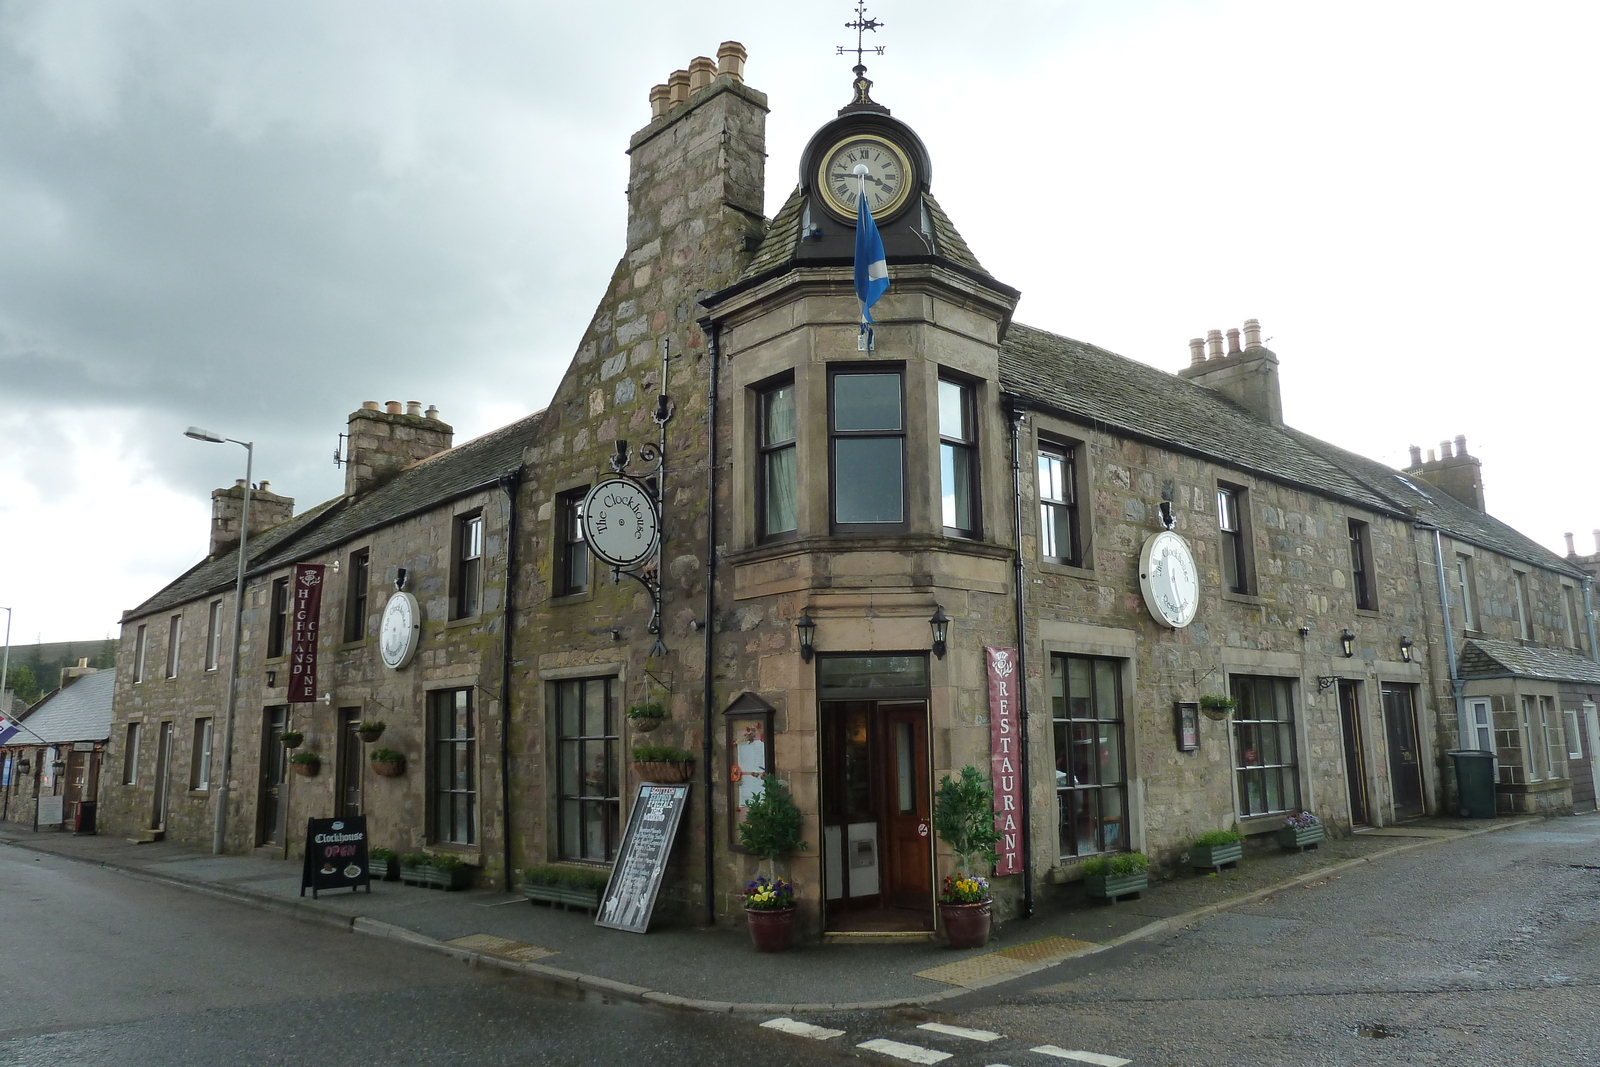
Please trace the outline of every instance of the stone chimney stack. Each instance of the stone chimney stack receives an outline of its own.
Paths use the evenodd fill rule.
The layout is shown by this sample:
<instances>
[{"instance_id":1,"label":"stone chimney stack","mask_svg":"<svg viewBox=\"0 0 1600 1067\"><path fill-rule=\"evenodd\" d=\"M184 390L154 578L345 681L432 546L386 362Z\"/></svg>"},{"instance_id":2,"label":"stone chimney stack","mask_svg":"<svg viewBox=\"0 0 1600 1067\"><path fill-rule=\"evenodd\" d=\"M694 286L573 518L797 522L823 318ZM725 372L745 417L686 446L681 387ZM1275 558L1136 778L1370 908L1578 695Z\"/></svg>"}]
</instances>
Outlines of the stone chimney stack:
<instances>
[{"instance_id":1,"label":"stone chimney stack","mask_svg":"<svg viewBox=\"0 0 1600 1067\"><path fill-rule=\"evenodd\" d=\"M1244 348L1239 348L1240 330L1227 330L1228 352L1223 352L1223 331L1210 329L1206 338L1207 358L1199 360L1197 342L1191 341L1191 364L1178 372L1179 376L1223 394L1275 426L1283 425L1277 355L1261 343L1259 320L1246 320L1243 329Z\"/></svg>"},{"instance_id":2,"label":"stone chimney stack","mask_svg":"<svg viewBox=\"0 0 1600 1067\"><path fill-rule=\"evenodd\" d=\"M210 543L210 555L215 557L235 549L239 544L244 497L244 479L239 479L234 486L214 490L212 494L213 512ZM294 499L270 492L268 483L264 481L250 493L250 535L253 538L293 517Z\"/></svg>"},{"instance_id":3,"label":"stone chimney stack","mask_svg":"<svg viewBox=\"0 0 1600 1067\"><path fill-rule=\"evenodd\" d=\"M437 419L437 409L430 407L425 415L419 402L413 401L404 409L399 401L389 401L382 410L375 401L368 401L349 416L345 495L354 496L384 483L405 468L450 448L453 440L453 428Z\"/></svg>"},{"instance_id":4,"label":"stone chimney stack","mask_svg":"<svg viewBox=\"0 0 1600 1067\"><path fill-rule=\"evenodd\" d=\"M1414 445L1411 450L1412 463L1403 473L1426 482L1450 495L1462 503L1480 512L1486 512L1481 475L1481 460L1468 454L1465 435L1459 435L1453 440L1441 440L1437 457L1431 449L1425 461L1418 462L1418 450Z\"/></svg>"},{"instance_id":5,"label":"stone chimney stack","mask_svg":"<svg viewBox=\"0 0 1600 1067\"><path fill-rule=\"evenodd\" d=\"M1567 532L1563 534L1565 543L1567 557L1574 557L1577 555L1574 536L1573 532Z\"/></svg>"},{"instance_id":6,"label":"stone chimney stack","mask_svg":"<svg viewBox=\"0 0 1600 1067\"><path fill-rule=\"evenodd\" d=\"M79 678L91 674L99 673L99 669L89 667L89 662L87 658L80 658L76 666L61 668L59 672L58 687L63 689Z\"/></svg>"}]
</instances>

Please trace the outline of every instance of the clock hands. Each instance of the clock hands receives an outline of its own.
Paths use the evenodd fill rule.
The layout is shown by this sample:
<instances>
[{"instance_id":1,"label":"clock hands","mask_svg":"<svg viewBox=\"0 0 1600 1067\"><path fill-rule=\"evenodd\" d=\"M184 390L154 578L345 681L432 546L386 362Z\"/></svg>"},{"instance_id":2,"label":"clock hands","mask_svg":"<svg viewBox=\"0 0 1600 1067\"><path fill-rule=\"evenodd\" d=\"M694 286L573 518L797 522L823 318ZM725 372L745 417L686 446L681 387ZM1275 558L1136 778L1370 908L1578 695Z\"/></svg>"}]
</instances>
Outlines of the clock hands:
<instances>
[{"instance_id":1,"label":"clock hands","mask_svg":"<svg viewBox=\"0 0 1600 1067\"><path fill-rule=\"evenodd\" d=\"M878 185L883 186L886 184L884 181L869 174L864 174L860 175L843 173L842 172L831 175L832 178L838 180L847 180L859 177Z\"/></svg>"}]
</instances>

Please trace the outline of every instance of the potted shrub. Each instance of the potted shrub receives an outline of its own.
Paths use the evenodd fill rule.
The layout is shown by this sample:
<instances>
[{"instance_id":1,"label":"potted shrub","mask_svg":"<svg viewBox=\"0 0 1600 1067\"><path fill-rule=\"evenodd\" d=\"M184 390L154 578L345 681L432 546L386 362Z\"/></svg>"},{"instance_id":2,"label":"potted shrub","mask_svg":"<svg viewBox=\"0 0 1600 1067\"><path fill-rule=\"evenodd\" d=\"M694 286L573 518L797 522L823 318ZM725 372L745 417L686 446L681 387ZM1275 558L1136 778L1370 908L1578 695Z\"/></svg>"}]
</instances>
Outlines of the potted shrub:
<instances>
[{"instance_id":1,"label":"potted shrub","mask_svg":"<svg viewBox=\"0 0 1600 1067\"><path fill-rule=\"evenodd\" d=\"M527 868L524 873L523 894L531 903L542 902L562 905L567 908L577 907L590 911L597 911L609 877L605 871L551 864L543 864Z\"/></svg>"},{"instance_id":2,"label":"potted shrub","mask_svg":"<svg viewBox=\"0 0 1600 1067\"><path fill-rule=\"evenodd\" d=\"M1084 862L1080 869L1084 877L1084 888L1086 896L1091 899L1102 899L1114 904L1118 897L1131 895L1137 897L1148 887L1148 859L1142 852L1135 851L1118 855L1094 857Z\"/></svg>"},{"instance_id":3,"label":"potted shrub","mask_svg":"<svg viewBox=\"0 0 1600 1067\"><path fill-rule=\"evenodd\" d=\"M664 705L657 701L646 701L629 706L626 713L635 730L642 733L652 732L668 721L669 715Z\"/></svg>"},{"instance_id":4,"label":"potted shrub","mask_svg":"<svg viewBox=\"0 0 1600 1067\"><path fill-rule=\"evenodd\" d=\"M1325 831L1320 819L1314 813L1303 811L1287 818L1285 826L1275 832L1275 840L1282 848L1302 851L1307 848L1316 849L1325 839Z\"/></svg>"},{"instance_id":5,"label":"potted shrub","mask_svg":"<svg viewBox=\"0 0 1600 1067\"><path fill-rule=\"evenodd\" d=\"M315 776L319 773L321 760L320 755L313 752L306 752L293 754L289 759L292 770L296 773L308 777Z\"/></svg>"},{"instance_id":6,"label":"potted shrub","mask_svg":"<svg viewBox=\"0 0 1600 1067\"><path fill-rule=\"evenodd\" d=\"M398 776L404 773L406 766L406 758L404 754L394 750L380 747L374 750L369 758L369 762L374 772L381 776L390 777Z\"/></svg>"},{"instance_id":7,"label":"potted shrub","mask_svg":"<svg viewBox=\"0 0 1600 1067\"><path fill-rule=\"evenodd\" d=\"M1208 695L1200 696L1198 702L1202 712L1209 718L1216 720L1226 719L1233 713L1237 706L1237 701L1229 696Z\"/></svg>"},{"instance_id":8,"label":"potted shrub","mask_svg":"<svg viewBox=\"0 0 1600 1067\"><path fill-rule=\"evenodd\" d=\"M295 748L302 744L304 737L302 732L295 730L283 730L278 736L278 738L285 748Z\"/></svg>"},{"instance_id":9,"label":"potted shrub","mask_svg":"<svg viewBox=\"0 0 1600 1067\"><path fill-rule=\"evenodd\" d=\"M395 854L392 849L382 846L375 846L369 852L369 874L372 880L394 881L398 879L399 871L399 865L395 858Z\"/></svg>"},{"instance_id":10,"label":"potted shrub","mask_svg":"<svg viewBox=\"0 0 1600 1067\"><path fill-rule=\"evenodd\" d=\"M671 783L687 782L693 778L695 754L672 746L644 744L634 746L632 752L633 768L642 780L648 782Z\"/></svg>"},{"instance_id":11,"label":"potted shrub","mask_svg":"<svg viewBox=\"0 0 1600 1067\"><path fill-rule=\"evenodd\" d=\"M1198 836L1191 845L1189 863L1192 868L1209 868L1218 873L1224 865L1235 865L1242 857L1242 837L1235 829L1219 829L1205 832Z\"/></svg>"},{"instance_id":12,"label":"potted shrub","mask_svg":"<svg viewBox=\"0 0 1600 1067\"><path fill-rule=\"evenodd\" d=\"M386 729L386 724L382 721L375 720L373 721L361 721L356 728L356 732L361 741L365 743L371 743L377 741Z\"/></svg>"},{"instance_id":13,"label":"potted shrub","mask_svg":"<svg viewBox=\"0 0 1600 1067\"><path fill-rule=\"evenodd\" d=\"M760 875L745 887L743 901L753 945L760 952L782 951L792 944L796 910L792 885L776 875L776 859L807 847L803 839L803 817L783 782L773 773L763 777L761 791L749 800L745 819L739 826L740 843L747 850L767 860L769 875Z\"/></svg>"},{"instance_id":14,"label":"potted shrub","mask_svg":"<svg viewBox=\"0 0 1600 1067\"><path fill-rule=\"evenodd\" d=\"M992 865L998 858L993 846L1001 839L994 824L993 795L989 780L968 764L961 769L959 779L944 775L934 799L934 826L938 835L956 853L960 875L944 877L939 898L940 914L950 946L954 948L981 947L987 943L992 919L992 905L987 880L972 873L974 862L981 859L985 865Z\"/></svg>"}]
</instances>

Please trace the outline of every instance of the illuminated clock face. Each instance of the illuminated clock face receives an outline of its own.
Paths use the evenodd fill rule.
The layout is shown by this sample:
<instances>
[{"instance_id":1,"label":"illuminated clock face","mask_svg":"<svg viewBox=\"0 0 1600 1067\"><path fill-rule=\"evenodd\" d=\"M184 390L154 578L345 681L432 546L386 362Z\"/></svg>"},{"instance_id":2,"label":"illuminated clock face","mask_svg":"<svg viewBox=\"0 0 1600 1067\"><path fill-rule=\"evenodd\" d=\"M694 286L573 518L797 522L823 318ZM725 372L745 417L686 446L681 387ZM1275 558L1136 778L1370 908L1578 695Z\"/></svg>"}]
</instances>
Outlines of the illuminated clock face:
<instances>
[{"instance_id":1,"label":"illuminated clock face","mask_svg":"<svg viewBox=\"0 0 1600 1067\"><path fill-rule=\"evenodd\" d=\"M420 609L414 595L404 592L396 592L388 601L384 609L380 627L379 641L381 658L389 668L397 670L404 668L410 661L416 650L420 628Z\"/></svg>"},{"instance_id":2,"label":"illuminated clock face","mask_svg":"<svg viewBox=\"0 0 1600 1067\"><path fill-rule=\"evenodd\" d=\"M826 204L843 217L852 220L856 217L859 191L864 184L869 208L874 219L881 220L893 215L905 204L914 181L913 171L905 152L885 138L862 134L843 140L825 156L818 177L818 187L824 191ZM857 167L865 167L865 175L858 173Z\"/></svg>"},{"instance_id":3,"label":"illuminated clock face","mask_svg":"<svg viewBox=\"0 0 1600 1067\"><path fill-rule=\"evenodd\" d=\"M1173 629L1185 627L1193 620L1198 606L1199 584L1193 556L1183 538L1171 531L1161 531L1147 539L1141 553L1140 568L1140 586L1149 611L1158 623Z\"/></svg>"}]
</instances>

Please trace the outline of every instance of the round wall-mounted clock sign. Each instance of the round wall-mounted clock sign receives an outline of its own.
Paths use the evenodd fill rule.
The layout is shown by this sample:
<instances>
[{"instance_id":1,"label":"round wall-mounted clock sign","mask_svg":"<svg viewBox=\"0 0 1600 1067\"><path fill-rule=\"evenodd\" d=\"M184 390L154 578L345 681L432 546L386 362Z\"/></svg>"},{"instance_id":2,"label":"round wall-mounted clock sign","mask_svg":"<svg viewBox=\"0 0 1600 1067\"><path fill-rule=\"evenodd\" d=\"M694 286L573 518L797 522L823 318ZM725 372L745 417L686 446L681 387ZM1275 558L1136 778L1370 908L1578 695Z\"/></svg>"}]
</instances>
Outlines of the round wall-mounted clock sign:
<instances>
[{"instance_id":1,"label":"round wall-mounted clock sign","mask_svg":"<svg viewBox=\"0 0 1600 1067\"><path fill-rule=\"evenodd\" d=\"M1140 587L1149 611L1157 622L1170 628L1186 627L1194 617L1198 606L1199 584L1193 556L1182 537L1171 531L1160 531L1145 540L1140 559Z\"/></svg>"},{"instance_id":2,"label":"round wall-mounted clock sign","mask_svg":"<svg viewBox=\"0 0 1600 1067\"><path fill-rule=\"evenodd\" d=\"M594 554L613 567L626 568L635 566L653 556L659 538L660 522L656 504L648 490L642 485L629 479L612 478L595 485L582 502L582 526L585 540Z\"/></svg>"},{"instance_id":3,"label":"round wall-mounted clock sign","mask_svg":"<svg viewBox=\"0 0 1600 1067\"><path fill-rule=\"evenodd\" d=\"M904 206L915 183L914 169L906 152L887 138L873 134L859 133L840 141L822 157L817 176L817 188L822 191L824 203L843 219L854 221L857 215L859 189L865 184L868 205L874 219L881 221L893 216ZM857 168L866 167L865 175L858 175Z\"/></svg>"},{"instance_id":4,"label":"round wall-mounted clock sign","mask_svg":"<svg viewBox=\"0 0 1600 1067\"><path fill-rule=\"evenodd\" d=\"M408 665L417 650L420 633L420 607L415 597L409 593L400 591L393 594L386 603L382 616L379 637L380 653L385 666L398 671Z\"/></svg>"}]
</instances>

